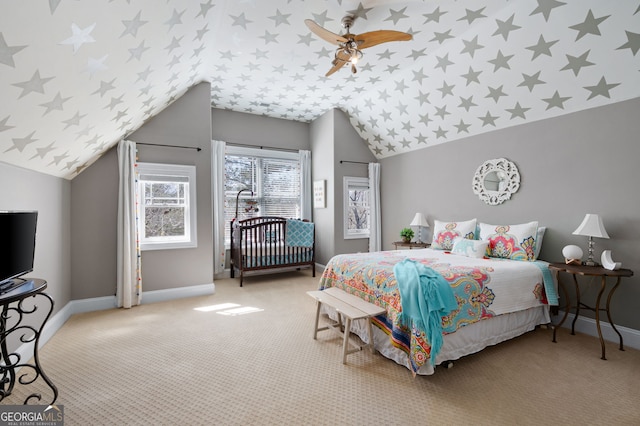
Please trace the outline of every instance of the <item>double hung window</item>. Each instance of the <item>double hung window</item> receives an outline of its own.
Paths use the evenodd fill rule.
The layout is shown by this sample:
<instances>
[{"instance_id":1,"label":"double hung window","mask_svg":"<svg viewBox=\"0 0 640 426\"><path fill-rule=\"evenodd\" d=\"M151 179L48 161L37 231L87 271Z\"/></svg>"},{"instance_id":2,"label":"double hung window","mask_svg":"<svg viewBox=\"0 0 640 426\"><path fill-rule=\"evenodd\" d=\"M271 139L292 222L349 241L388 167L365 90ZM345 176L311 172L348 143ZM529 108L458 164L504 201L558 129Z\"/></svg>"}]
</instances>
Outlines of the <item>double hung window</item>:
<instances>
[{"instance_id":1,"label":"double hung window","mask_svg":"<svg viewBox=\"0 0 640 426\"><path fill-rule=\"evenodd\" d=\"M140 246L142 250L170 249L196 247L197 243L196 235L196 189L195 166L147 163L138 163L138 173L139 223L145 225L140 227Z\"/></svg>"},{"instance_id":2,"label":"double hung window","mask_svg":"<svg viewBox=\"0 0 640 426\"><path fill-rule=\"evenodd\" d=\"M237 214L238 220L257 216L275 216L289 218L299 218L301 210L300 162L298 153L242 147L227 146L225 158L225 240L228 245L230 241L230 222Z\"/></svg>"},{"instance_id":3,"label":"double hung window","mask_svg":"<svg viewBox=\"0 0 640 426\"><path fill-rule=\"evenodd\" d=\"M368 178L354 177L344 177L343 183L344 203L344 239L369 238L370 230L370 197L369 182Z\"/></svg>"}]
</instances>

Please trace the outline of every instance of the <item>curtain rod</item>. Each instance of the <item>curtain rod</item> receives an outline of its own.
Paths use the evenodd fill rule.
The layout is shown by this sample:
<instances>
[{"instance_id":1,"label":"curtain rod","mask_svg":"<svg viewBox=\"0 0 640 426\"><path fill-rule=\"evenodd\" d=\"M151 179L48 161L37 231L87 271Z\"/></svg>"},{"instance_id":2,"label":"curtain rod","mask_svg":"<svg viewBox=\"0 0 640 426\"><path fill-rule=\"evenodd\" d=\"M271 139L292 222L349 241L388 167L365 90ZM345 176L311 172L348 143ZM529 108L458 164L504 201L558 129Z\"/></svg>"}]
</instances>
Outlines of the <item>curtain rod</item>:
<instances>
[{"instance_id":1,"label":"curtain rod","mask_svg":"<svg viewBox=\"0 0 640 426\"><path fill-rule=\"evenodd\" d=\"M354 161L345 160L341 160L340 163L340 164L345 163L362 164L368 165L370 163L366 162Z\"/></svg>"},{"instance_id":2,"label":"curtain rod","mask_svg":"<svg viewBox=\"0 0 640 426\"><path fill-rule=\"evenodd\" d=\"M146 143L142 143L136 142L137 146L138 145L157 146L162 147L180 148L185 149L193 149L199 151L203 150L199 147L182 146L172 145L156 144Z\"/></svg>"},{"instance_id":3,"label":"curtain rod","mask_svg":"<svg viewBox=\"0 0 640 426\"><path fill-rule=\"evenodd\" d=\"M240 143L226 142L227 145L252 148L260 149L277 150L282 151L293 152L297 153L300 151L297 149L286 148L274 147L264 146L245 144Z\"/></svg>"}]
</instances>

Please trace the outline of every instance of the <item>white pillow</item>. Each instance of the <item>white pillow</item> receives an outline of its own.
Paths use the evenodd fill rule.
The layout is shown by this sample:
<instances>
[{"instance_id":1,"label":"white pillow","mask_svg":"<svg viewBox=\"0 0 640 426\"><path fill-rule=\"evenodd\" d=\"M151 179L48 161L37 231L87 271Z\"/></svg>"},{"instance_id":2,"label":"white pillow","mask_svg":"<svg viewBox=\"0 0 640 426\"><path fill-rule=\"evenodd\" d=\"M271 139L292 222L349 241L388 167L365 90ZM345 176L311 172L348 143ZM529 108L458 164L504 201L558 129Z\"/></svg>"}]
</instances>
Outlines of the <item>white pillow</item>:
<instances>
[{"instance_id":1,"label":"white pillow","mask_svg":"<svg viewBox=\"0 0 640 426\"><path fill-rule=\"evenodd\" d=\"M469 257L476 258L482 258L486 256L486 253L489 242L480 240L472 240L464 238L456 239L452 251L452 253Z\"/></svg>"},{"instance_id":2,"label":"white pillow","mask_svg":"<svg viewBox=\"0 0 640 426\"><path fill-rule=\"evenodd\" d=\"M487 250L487 254L492 257L504 258L516 260L532 261L536 259L536 240L538 229L538 221L533 221L525 224L509 225L493 225L482 223L479 224L480 240L484 240L489 242Z\"/></svg>"},{"instance_id":3,"label":"white pillow","mask_svg":"<svg viewBox=\"0 0 640 426\"><path fill-rule=\"evenodd\" d=\"M467 221L457 222L446 222L435 220L434 221L433 237L431 247L432 249L445 250L450 250L453 248L454 240L457 238L475 239L476 224L477 220L475 218Z\"/></svg>"},{"instance_id":4,"label":"white pillow","mask_svg":"<svg viewBox=\"0 0 640 426\"><path fill-rule=\"evenodd\" d=\"M535 258L538 259L541 250L543 239L546 229L547 228L543 226L539 226L537 231L536 238L535 254Z\"/></svg>"}]
</instances>

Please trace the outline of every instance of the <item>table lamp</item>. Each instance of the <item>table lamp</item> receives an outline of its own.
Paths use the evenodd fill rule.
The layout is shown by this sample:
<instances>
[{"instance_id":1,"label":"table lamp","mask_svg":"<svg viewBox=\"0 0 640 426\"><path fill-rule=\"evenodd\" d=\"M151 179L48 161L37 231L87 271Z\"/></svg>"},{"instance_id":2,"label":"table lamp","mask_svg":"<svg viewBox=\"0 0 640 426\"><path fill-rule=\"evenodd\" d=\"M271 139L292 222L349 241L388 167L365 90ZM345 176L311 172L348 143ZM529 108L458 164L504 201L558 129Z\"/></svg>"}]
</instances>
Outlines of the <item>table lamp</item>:
<instances>
[{"instance_id":1,"label":"table lamp","mask_svg":"<svg viewBox=\"0 0 640 426\"><path fill-rule=\"evenodd\" d=\"M424 227L428 228L429 226L423 214L418 212L415 216L410 224L410 226L414 227L414 226L418 228L418 235L417 242L422 244L421 229Z\"/></svg>"},{"instance_id":2,"label":"table lamp","mask_svg":"<svg viewBox=\"0 0 640 426\"><path fill-rule=\"evenodd\" d=\"M573 233L573 235L589 236L588 255L588 259L582 264L589 266L597 266L598 264L594 260L593 251L594 253L594 244L593 237L609 239L609 237L603 225L602 219L596 214L586 214L582 222L579 226Z\"/></svg>"}]
</instances>

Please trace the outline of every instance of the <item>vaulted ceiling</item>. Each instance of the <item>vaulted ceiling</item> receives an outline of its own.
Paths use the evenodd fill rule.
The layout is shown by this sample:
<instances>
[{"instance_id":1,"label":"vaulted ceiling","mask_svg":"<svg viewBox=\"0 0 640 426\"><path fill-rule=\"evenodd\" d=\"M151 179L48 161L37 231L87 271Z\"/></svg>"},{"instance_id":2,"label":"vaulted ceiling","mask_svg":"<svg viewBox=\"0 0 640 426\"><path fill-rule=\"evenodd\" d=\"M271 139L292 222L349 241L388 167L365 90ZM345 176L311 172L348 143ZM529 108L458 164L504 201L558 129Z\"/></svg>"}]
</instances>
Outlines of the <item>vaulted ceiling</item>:
<instances>
[{"instance_id":1,"label":"vaulted ceiling","mask_svg":"<svg viewBox=\"0 0 640 426\"><path fill-rule=\"evenodd\" d=\"M132 132L199 81L211 81L213 107L309 122L333 107L347 111L353 125L378 159L502 128L616 102L640 96L640 0L427 0L423 1L279 0L90 0L53 0L0 3L0 161L65 178L74 177L122 138ZM414 40L385 43L366 49L355 75L346 67L326 78L336 48L309 31L303 20L310 19L332 32L340 33L342 16L356 16L351 32L356 34L383 29L412 33Z\"/></svg>"}]
</instances>

